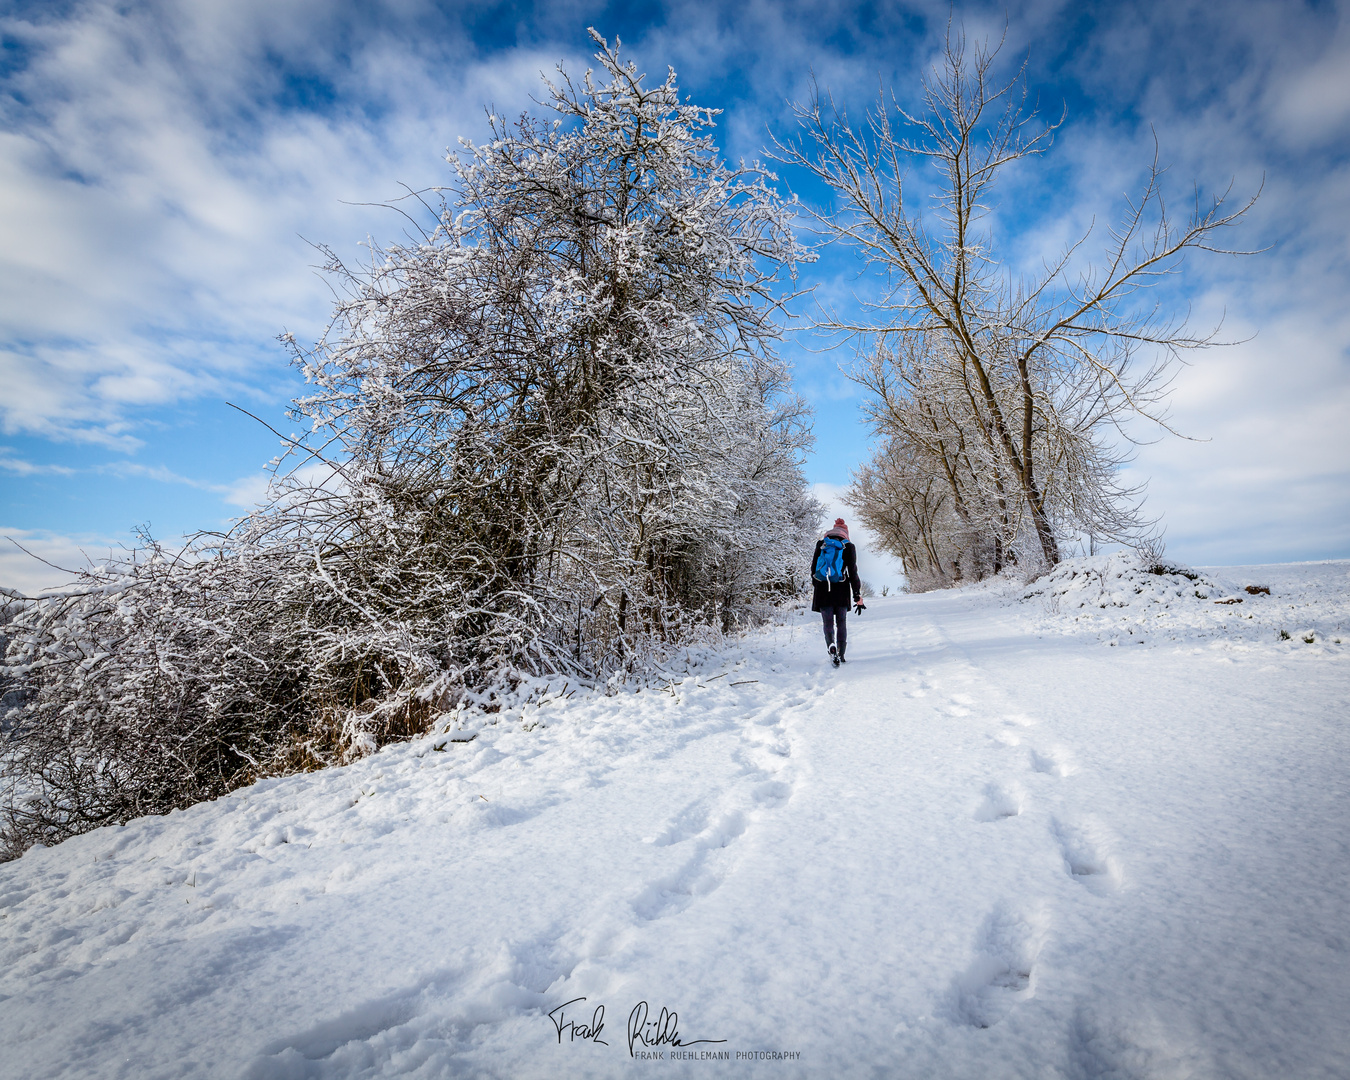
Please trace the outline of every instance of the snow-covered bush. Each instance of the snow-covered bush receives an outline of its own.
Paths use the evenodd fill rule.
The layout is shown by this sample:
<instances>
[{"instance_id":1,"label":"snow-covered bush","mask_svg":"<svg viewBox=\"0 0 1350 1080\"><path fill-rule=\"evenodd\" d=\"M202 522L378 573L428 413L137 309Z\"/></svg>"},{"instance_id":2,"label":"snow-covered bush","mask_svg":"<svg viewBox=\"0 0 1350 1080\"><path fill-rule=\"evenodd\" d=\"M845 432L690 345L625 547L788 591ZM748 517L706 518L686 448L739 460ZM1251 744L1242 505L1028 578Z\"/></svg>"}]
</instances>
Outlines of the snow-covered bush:
<instances>
[{"instance_id":1,"label":"snow-covered bush","mask_svg":"<svg viewBox=\"0 0 1350 1080\"><path fill-rule=\"evenodd\" d=\"M708 135L715 112L681 103L673 72L654 88L598 36L600 65L609 81L548 84L549 120L522 117L513 127L494 117L492 139L451 159L458 179L421 242L377 248L365 270L328 263L342 294L326 336L310 350L289 341L312 389L292 409L309 430L280 462L270 503L223 536L202 536L174 559L153 546L125 564L88 572L71 591L23 605L8 622L8 672L25 695L3 747L10 850L211 796L259 775L349 759L424 728L435 711L551 673L592 679L641 666L663 649L758 618L767 605L797 589L794 570L822 512L807 491L799 460L810 439L808 417L773 349L779 273L802 256L790 229L790 213L756 167L727 168Z\"/></svg>"},{"instance_id":2,"label":"snow-covered bush","mask_svg":"<svg viewBox=\"0 0 1350 1080\"><path fill-rule=\"evenodd\" d=\"M288 667L270 619L246 594L255 581L224 559L175 560L153 546L131 562L89 569L72 589L19 605L3 627L8 641L5 673L22 691L6 718L0 776L4 789L3 847L12 855L34 842L52 843L78 832L148 813L159 813L226 791L286 729L304 722L298 693L299 657Z\"/></svg>"}]
</instances>

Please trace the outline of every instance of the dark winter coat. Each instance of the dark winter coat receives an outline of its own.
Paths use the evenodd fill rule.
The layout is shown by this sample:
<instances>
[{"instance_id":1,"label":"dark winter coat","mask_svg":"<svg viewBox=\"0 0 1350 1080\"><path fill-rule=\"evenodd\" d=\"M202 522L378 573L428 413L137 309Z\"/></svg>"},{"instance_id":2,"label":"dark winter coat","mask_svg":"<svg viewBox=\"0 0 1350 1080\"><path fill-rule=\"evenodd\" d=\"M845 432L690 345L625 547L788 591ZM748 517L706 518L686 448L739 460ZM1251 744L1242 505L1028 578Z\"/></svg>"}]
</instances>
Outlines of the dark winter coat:
<instances>
[{"instance_id":1,"label":"dark winter coat","mask_svg":"<svg viewBox=\"0 0 1350 1080\"><path fill-rule=\"evenodd\" d=\"M850 606L850 587L853 602L857 602L861 594L861 582L856 565L856 549L852 542L846 542L841 556L846 574L846 580L834 583L813 580L813 595L812 610L818 612L827 607L846 608ZM813 576L816 562L820 554L824 538L816 542L808 573Z\"/></svg>"}]
</instances>

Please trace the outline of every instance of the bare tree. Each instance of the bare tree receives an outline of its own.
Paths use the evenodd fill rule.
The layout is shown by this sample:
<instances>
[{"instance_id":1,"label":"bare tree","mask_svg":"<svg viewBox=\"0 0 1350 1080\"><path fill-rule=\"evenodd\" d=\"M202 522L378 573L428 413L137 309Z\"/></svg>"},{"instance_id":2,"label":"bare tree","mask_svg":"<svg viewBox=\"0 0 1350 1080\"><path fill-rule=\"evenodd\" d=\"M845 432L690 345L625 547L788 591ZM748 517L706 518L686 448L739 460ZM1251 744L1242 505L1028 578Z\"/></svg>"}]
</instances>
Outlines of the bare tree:
<instances>
[{"instance_id":1,"label":"bare tree","mask_svg":"<svg viewBox=\"0 0 1350 1080\"><path fill-rule=\"evenodd\" d=\"M1004 84L991 81L997 48L967 47L963 34L952 31L938 68L923 83L922 108L912 114L886 93L856 126L827 93L795 109L805 137L776 144L779 160L804 168L834 191L837 209L817 216L832 235L856 247L889 281L868 322L826 313L821 328L870 340L872 361L858 377L879 399L870 416L883 435L896 434L911 452L921 449L950 488L951 508L959 517L980 507L979 524L1004 549L1013 544L1023 521L1030 522L1043 563L1056 564L1064 535L1081 529L1101 538L1126 538L1144 526L1130 491L1116 486L1122 420L1137 414L1163 424L1172 363L1183 351L1215 344L1215 334L1195 335L1184 324L1140 305L1139 292L1178 270L1188 250L1220 251L1215 234L1235 224L1252 203L1229 210L1226 193L1203 203L1198 193L1183 221L1174 219L1164 198L1156 150L1143 187L1110 237L1100 262L1080 269L1081 252L1091 230L1031 279L1019 278L1001 266L985 223L995 182L1005 166L1048 150L1056 124L1038 123L1027 101L1024 69ZM917 199L906 187L912 166L934 166L941 179L936 195Z\"/></svg>"},{"instance_id":2,"label":"bare tree","mask_svg":"<svg viewBox=\"0 0 1350 1080\"><path fill-rule=\"evenodd\" d=\"M852 376L870 391L863 410L882 442L871 463L857 473L848 500L866 521L875 518L880 534L906 566L911 586L936 587L999 572L1009 555L1009 547L1019 535L1019 501L1008 499L1008 484L989 436L942 356L944 342L926 335L899 340L895 352L882 340Z\"/></svg>"}]
</instances>

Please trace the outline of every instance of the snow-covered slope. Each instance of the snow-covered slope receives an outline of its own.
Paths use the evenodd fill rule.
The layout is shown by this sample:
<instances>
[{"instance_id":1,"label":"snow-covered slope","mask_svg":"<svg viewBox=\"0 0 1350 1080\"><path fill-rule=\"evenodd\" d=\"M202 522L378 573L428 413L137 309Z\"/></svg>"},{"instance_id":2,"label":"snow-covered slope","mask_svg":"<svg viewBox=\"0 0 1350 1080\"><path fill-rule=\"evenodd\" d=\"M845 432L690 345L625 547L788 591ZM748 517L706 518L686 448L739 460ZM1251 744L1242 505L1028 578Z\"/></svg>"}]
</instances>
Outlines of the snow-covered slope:
<instances>
[{"instance_id":1,"label":"snow-covered slope","mask_svg":"<svg viewBox=\"0 0 1350 1080\"><path fill-rule=\"evenodd\" d=\"M850 663L830 669L811 613L700 663L684 680L612 697L571 697L499 714L496 722L390 749L351 767L272 781L181 813L96 832L0 867L0 1077L612 1077L678 1068L683 1076L1342 1077L1350 1074L1350 668L1337 637L1350 600L1350 563L1218 571L1208 579L1271 585L1271 593L1223 607L1193 595L1157 600L1116 588L1125 604L1081 606L1053 581L1028 601L997 587L876 600L851 626ZM1145 648L1111 648L1140 635Z\"/></svg>"},{"instance_id":2,"label":"snow-covered slope","mask_svg":"<svg viewBox=\"0 0 1350 1080\"><path fill-rule=\"evenodd\" d=\"M1210 569L1167 567L1169 573L1148 572L1130 551L1067 561L1023 591L1022 600L1042 599L1046 617L1041 628L1066 634L1093 632L1111 644L1137 644L1146 642L1206 641L1221 649L1288 641L1287 650L1303 652L1309 644L1323 651L1350 645L1350 591L1345 561Z\"/></svg>"}]
</instances>

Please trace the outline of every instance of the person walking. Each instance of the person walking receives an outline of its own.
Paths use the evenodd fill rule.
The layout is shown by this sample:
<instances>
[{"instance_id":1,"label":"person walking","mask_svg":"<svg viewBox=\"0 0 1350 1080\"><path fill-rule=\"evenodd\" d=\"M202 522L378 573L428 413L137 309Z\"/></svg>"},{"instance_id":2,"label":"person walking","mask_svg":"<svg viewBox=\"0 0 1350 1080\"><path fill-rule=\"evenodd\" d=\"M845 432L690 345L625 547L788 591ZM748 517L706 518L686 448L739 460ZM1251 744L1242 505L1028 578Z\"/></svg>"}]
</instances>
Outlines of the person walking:
<instances>
[{"instance_id":1,"label":"person walking","mask_svg":"<svg viewBox=\"0 0 1350 1080\"><path fill-rule=\"evenodd\" d=\"M866 608L861 598L861 582L856 565L856 548L849 538L848 528L843 518L839 518L816 544L811 566L814 587L812 610L822 614L825 641L834 666L844 663L847 641L847 618L851 590L853 606L859 615Z\"/></svg>"}]
</instances>

